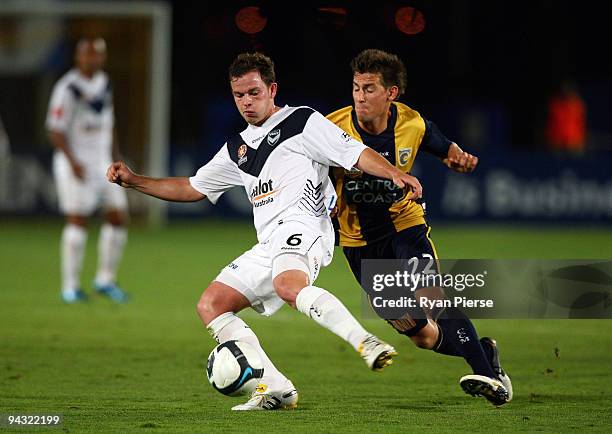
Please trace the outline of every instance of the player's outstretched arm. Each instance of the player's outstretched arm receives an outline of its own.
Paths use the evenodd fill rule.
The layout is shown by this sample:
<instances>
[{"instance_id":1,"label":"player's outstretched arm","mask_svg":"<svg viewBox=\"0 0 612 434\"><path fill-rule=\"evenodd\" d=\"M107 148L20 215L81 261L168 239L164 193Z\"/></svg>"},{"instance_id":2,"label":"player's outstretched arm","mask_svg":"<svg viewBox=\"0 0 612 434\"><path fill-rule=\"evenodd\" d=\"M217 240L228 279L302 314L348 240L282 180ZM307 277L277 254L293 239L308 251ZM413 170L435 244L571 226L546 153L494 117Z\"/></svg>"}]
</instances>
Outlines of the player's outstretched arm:
<instances>
[{"instance_id":1,"label":"player's outstretched arm","mask_svg":"<svg viewBox=\"0 0 612 434\"><path fill-rule=\"evenodd\" d=\"M408 188L413 191L408 197L410 199L422 198L422 187L417 178L403 172L396 167L392 165L382 156L370 148L366 148L361 154L357 162L356 167L364 172L375 176L392 180L399 188Z\"/></svg>"},{"instance_id":2,"label":"player's outstretched arm","mask_svg":"<svg viewBox=\"0 0 612 434\"><path fill-rule=\"evenodd\" d=\"M462 150L454 141L449 147L447 157L441 161L452 170L462 173L468 173L474 171L478 163L478 157Z\"/></svg>"},{"instance_id":3,"label":"player's outstretched arm","mask_svg":"<svg viewBox=\"0 0 612 434\"><path fill-rule=\"evenodd\" d=\"M143 193L163 200L179 202L194 202L204 199L206 196L193 188L190 183L188 177L153 178L136 174L122 161L111 163L107 171L107 177L110 182L116 183L126 188L132 188Z\"/></svg>"}]
</instances>

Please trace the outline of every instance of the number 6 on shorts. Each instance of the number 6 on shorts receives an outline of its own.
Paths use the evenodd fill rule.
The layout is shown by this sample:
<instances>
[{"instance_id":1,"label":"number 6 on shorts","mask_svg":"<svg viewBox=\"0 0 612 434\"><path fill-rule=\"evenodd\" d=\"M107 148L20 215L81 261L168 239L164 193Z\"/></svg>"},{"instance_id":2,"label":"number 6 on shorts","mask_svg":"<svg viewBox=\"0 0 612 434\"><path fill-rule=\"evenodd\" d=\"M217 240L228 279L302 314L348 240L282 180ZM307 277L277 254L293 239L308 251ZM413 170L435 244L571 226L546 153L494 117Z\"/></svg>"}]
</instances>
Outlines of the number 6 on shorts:
<instances>
[{"instance_id":1,"label":"number 6 on shorts","mask_svg":"<svg viewBox=\"0 0 612 434\"><path fill-rule=\"evenodd\" d=\"M287 240L286 243L291 246L297 246L301 244L302 242L301 238L299 238L303 235L300 233L299 233L291 235Z\"/></svg>"}]
</instances>

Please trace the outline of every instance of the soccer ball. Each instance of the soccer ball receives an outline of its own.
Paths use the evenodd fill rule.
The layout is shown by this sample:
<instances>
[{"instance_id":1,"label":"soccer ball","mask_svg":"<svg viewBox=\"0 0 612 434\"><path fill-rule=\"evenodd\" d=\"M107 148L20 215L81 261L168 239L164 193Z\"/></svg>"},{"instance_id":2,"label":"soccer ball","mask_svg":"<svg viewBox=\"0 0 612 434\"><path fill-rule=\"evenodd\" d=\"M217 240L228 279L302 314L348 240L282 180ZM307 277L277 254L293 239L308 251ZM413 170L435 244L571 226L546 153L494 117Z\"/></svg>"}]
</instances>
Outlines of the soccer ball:
<instances>
[{"instance_id":1,"label":"soccer ball","mask_svg":"<svg viewBox=\"0 0 612 434\"><path fill-rule=\"evenodd\" d=\"M252 393L255 389L264 372L263 363L256 349L248 343L234 340L230 340L216 346L211 352L208 358L206 371L209 382L216 390L223 394L231 396L246 395Z\"/></svg>"}]
</instances>

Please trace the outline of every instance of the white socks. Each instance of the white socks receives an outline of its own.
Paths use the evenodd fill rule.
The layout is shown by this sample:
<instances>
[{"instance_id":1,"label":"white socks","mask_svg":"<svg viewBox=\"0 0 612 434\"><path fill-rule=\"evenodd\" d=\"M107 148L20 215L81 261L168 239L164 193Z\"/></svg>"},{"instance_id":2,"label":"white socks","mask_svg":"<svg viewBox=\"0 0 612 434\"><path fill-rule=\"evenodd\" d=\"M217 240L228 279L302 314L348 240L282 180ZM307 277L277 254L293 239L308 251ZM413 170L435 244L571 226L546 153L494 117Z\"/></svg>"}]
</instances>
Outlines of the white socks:
<instances>
[{"instance_id":1,"label":"white socks","mask_svg":"<svg viewBox=\"0 0 612 434\"><path fill-rule=\"evenodd\" d=\"M95 279L96 283L102 285L115 283L118 265L122 256L123 250L127 237L127 231L124 227L112 225L108 223L104 223L101 228L98 243L98 267Z\"/></svg>"},{"instance_id":2,"label":"white socks","mask_svg":"<svg viewBox=\"0 0 612 434\"><path fill-rule=\"evenodd\" d=\"M70 292L80 288L80 277L87 240L87 228L72 224L66 224L61 237L61 258L62 292ZM115 282L117 269L127 237L127 229L106 223L101 228L98 244L98 269L95 281L99 284L107 284Z\"/></svg>"},{"instance_id":3,"label":"white socks","mask_svg":"<svg viewBox=\"0 0 612 434\"><path fill-rule=\"evenodd\" d=\"M296 299L296 306L299 311L309 316L318 323L351 344L356 351L360 344L369 334L357 321L341 302L334 296L324 289L313 286L307 286L301 290ZM257 337L244 321L230 311L220 315L208 324L207 328L218 343L222 343L231 340L237 340L249 343L257 350L263 360L264 368L264 375L261 381L272 390L284 388L289 381L274 365L262 348Z\"/></svg>"},{"instance_id":4,"label":"white socks","mask_svg":"<svg viewBox=\"0 0 612 434\"><path fill-rule=\"evenodd\" d=\"M296 299L296 306L298 310L311 318L320 325L326 328L348 342L357 350L360 344L369 334L357 321L344 305L333 295L324 289L313 286L307 286L300 291Z\"/></svg>"},{"instance_id":5,"label":"white socks","mask_svg":"<svg viewBox=\"0 0 612 434\"><path fill-rule=\"evenodd\" d=\"M80 226L72 224L67 224L64 228L61 239L61 260L62 282L62 292L70 292L80 288L80 274L82 266L87 237L87 230Z\"/></svg>"},{"instance_id":6,"label":"white socks","mask_svg":"<svg viewBox=\"0 0 612 434\"><path fill-rule=\"evenodd\" d=\"M252 345L258 352L263 361L264 373L261 382L267 385L269 389L273 390L287 387L286 385L289 381L274 365L261 346L257 337L247 324L241 319L231 312L227 312L220 315L209 323L207 327L214 338L219 344L231 340L238 340Z\"/></svg>"}]
</instances>

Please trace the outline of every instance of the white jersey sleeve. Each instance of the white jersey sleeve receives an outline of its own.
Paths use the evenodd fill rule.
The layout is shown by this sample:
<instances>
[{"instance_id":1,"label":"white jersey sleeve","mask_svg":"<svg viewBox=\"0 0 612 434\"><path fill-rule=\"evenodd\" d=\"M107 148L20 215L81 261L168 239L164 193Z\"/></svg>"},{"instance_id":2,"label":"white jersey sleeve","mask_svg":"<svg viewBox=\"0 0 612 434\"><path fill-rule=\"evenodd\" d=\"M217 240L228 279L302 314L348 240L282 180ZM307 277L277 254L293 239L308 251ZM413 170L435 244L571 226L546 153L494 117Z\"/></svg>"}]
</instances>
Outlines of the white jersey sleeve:
<instances>
[{"instance_id":1,"label":"white jersey sleeve","mask_svg":"<svg viewBox=\"0 0 612 434\"><path fill-rule=\"evenodd\" d=\"M72 116L75 104L75 100L73 95L69 88L63 82L59 82L54 87L50 101L46 121L46 128L51 131L64 132L67 130Z\"/></svg>"},{"instance_id":2,"label":"white jersey sleeve","mask_svg":"<svg viewBox=\"0 0 612 434\"><path fill-rule=\"evenodd\" d=\"M304 152L313 160L328 166L338 166L350 170L357 162L361 153L368 147L356 140L318 112L315 111L310 117L304 129Z\"/></svg>"},{"instance_id":3,"label":"white jersey sleeve","mask_svg":"<svg viewBox=\"0 0 612 434\"><path fill-rule=\"evenodd\" d=\"M189 178L190 183L193 188L205 195L214 204L223 193L235 186L240 186L244 185L240 172L235 163L230 159L226 143L219 151L208 163L200 168L194 176Z\"/></svg>"}]
</instances>

